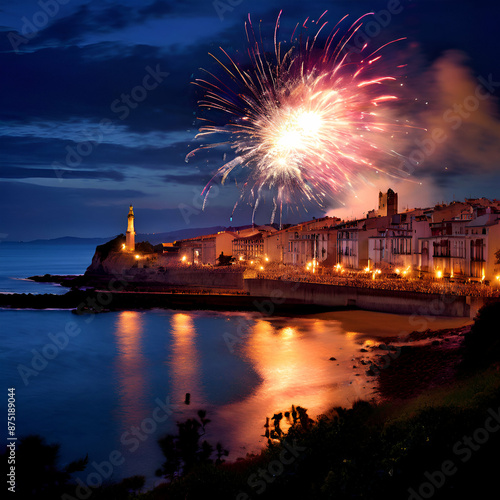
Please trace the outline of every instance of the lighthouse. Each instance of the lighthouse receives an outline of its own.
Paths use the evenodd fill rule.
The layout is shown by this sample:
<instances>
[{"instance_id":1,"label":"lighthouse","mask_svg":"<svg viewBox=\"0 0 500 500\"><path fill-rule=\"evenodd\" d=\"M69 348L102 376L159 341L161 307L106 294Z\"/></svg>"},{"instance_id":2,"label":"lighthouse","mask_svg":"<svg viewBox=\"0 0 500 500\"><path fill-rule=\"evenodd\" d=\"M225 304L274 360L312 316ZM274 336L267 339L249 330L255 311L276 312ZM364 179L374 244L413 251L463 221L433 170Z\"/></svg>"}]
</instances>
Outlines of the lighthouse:
<instances>
[{"instance_id":1,"label":"lighthouse","mask_svg":"<svg viewBox=\"0 0 500 500\"><path fill-rule=\"evenodd\" d=\"M131 252L135 251L135 243L134 216L133 207L131 204L128 215L128 226L126 234L126 250Z\"/></svg>"}]
</instances>

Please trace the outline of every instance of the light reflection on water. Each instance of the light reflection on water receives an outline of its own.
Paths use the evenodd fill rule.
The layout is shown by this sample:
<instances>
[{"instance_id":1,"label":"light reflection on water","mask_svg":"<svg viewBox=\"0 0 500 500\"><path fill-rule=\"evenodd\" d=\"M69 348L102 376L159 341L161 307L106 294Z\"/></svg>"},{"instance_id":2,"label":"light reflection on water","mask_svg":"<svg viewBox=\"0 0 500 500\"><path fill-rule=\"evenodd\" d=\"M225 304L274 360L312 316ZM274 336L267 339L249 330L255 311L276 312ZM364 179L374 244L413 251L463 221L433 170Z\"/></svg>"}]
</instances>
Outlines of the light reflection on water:
<instances>
[{"instance_id":1,"label":"light reflection on water","mask_svg":"<svg viewBox=\"0 0 500 500\"><path fill-rule=\"evenodd\" d=\"M360 343L368 332L346 334L341 322L335 319L262 317L247 313L183 312L159 310L155 311L126 311L88 316L76 316L67 311L0 311L6 329L0 335L3 348L0 354L0 377L7 387L18 386L19 427L23 434L37 433L46 437L49 442L60 442L63 463L88 454L90 463L106 460L114 449L120 451L126 462L114 470L115 479L136 474L148 475L152 485L154 471L161 465L162 456L156 441L161 435L177 432L176 422L196 415L197 410L206 409L211 422L204 437L214 444L219 441L228 449L232 460L265 447L264 428L265 418L296 405L306 407L312 418L336 405L351 405L356 399L367 396L372 387L363 384L364 377L356 377L352 358L359 356ZM25 388L16 370L19 363L29 365L33 348L41 353L48 340L48 333L63 332L68 322L75 322L82 330ZM173 415L149 432L157 398L177 404ZM239 339L233 352L229 349L224 337L226 332ZM148 432L132 439L134 428L139 430L146 421ZM238 323L242 318L247 326L242 336ZM191 394L191 405L184 404L185 393Z\"/></svg>"},{"instance_id":2,"label":"light reflection on water","mask_svg":"<svg viewBox=\"0 0 500 500\"><path fill-rule=\"evenodd\" d=\"M145 377L147 369L141 344L142 336L144 335L140 313L133 311L123 311L118 314L115 332L118 350L116 362L117 379L118 383L119 405L116 412L120 417L124 430L140 421L144 417L145 409L144 398L146 381Z\"/></svg>"},{"instance_id":3,"label":"light reflection on water","mask_svg":"<svg viewBox=\"0 0 500 500\"><path fill-rule=\"evenodd\" d=\"M185 400L186 393L190 393L190 398L199 406L203 406L206 402L203 392L203 384L200 370L201 360L196 348L197 332L192 316L186 313L173 313L171 320L171 332L172 352L166 361L170 369L172 383L171 400L177 402Z\"/></svg>"},{"instance_id":4,"label":"light reflection on water","mask_svg":"<svg viewBox=\"0 0 500 500\"><path fill-rule=\"evenodd\" d=\"M270 320L256 319L247 341L240 354L250 363L261 379L248 398L218 408L217 415L228 421L235 420L246 423L234 430L230 437L231 450L245 452L256 452L267 443L263 436L265 417L290 409L292 404L307 408L310 416L315 416L328 410L336 405L349 406L357 399L370 397L372 387L363 383L361 377L356 377L353 368L353 356L359 356L359 344L355 344L355 337L344 335L340 322L300 318ZM330 361L330 357L335 357L336 361Z\"/></svg>"},{"instance_id":5,"label":"light reflection on water","mask_svg":"<svg viewBox=\"0 0 500 500\"><path fill-rule=\"evenodd\" d=\"M114 412L118 436L135 448L138 443L142 444L134 450L134 460L126 460L120 472L125 476L130 476L135 474L137 460L145 461L155 443L144 444L131 434L131 429L138 426L147 416L148 411L146 397L146 382L147 366L142 345L142 338L144 334L142 317L141 313L134 311L123 311L118 314L114 331L117 344L117 354L115 362L116 370L117 398L116 408Z\"/></svg>"}]
</instances>

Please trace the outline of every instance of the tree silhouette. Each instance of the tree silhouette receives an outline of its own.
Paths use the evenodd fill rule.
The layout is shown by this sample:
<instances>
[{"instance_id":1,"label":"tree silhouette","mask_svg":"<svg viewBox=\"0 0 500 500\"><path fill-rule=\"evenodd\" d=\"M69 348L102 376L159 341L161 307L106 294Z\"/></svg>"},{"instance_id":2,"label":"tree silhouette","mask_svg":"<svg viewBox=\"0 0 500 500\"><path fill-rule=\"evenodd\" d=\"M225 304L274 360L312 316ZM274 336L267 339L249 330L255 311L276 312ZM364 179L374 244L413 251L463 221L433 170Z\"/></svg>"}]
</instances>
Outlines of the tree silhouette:
<instances>
[{"instance_id":1,"label":"tree silhouette","mask_svg":"<svg viewBox=\"0 0 500 500\"><path fill-rule=\"evenodd\" d=\"M29 435L19 439L16 446L15 461L16 484L14 497L19 499L42 498L59 498L65 493L70 491L70 481L74 472L83 471L88 463L88 457L73 462L62 468L58 467L60 444L47 444L41 436L35 435ZM0 457L8 472L9 468L8 459L10 451L8 447Z\"/></svg>"},{"instance_id":2,"label":"tree silhouette","mask_svg":"<svg viewBox=\"0 0 500 500\"><path fill-rule=\"evenodd\" d=\"M159 445L166 459L161 468L156 471L156 476L162 476L172 481L181 476L187 474L199 465L210 464L214 463L219 464L223 462L222 456L228 456L228 451L224 449L219 442L216 446L216 457L215 461L211 458L214 451L213 446L205 440L199 442L205 433L205 427L211 421L206 416L206 411L200 409L197 413L199 419L193 418L188 419L184 422L178 422L178 435L169 434L163 437L158 440Z\"/></svg>"},{"instance_id":3,"label":"tree silhouette","mask_svg":"<svg viewBox=\"0 0 500 500\"><path fill-rule=\"evenodd\" d=\"M222 251L221 253L217 259L218 265L219 266L226 266L231 265L231 263L235 261L235 257L234 259L231 255L227 255L226 257Z\"/></svg>"}]
</instances>

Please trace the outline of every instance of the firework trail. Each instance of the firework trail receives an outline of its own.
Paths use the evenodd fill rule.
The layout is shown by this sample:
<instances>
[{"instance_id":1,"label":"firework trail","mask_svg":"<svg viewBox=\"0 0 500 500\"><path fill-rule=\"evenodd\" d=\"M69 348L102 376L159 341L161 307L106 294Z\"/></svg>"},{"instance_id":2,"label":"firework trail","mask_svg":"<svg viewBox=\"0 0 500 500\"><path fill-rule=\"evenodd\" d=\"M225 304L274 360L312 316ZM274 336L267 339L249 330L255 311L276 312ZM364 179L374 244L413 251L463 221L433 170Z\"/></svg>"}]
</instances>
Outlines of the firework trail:
<instances>
[{"instance_id":1,"label":"firework trail","mask_svg":"<svg viewBox=\"0 0 500 500\"><path fill-rule=\"evenodd\" d=\"M247 196L254 208L251 221L265 191L273 192L273 220L277 210L281 212L284 204L299 205L307 200L323 206L328 199L366 179L370 172L384 172L390 175L398 175L397 169L386 160L395 154L388 139L398 133L402 126L390 117L391 102L397 99L394 93L396 77L380 73L379 67L384 48L398 39L373 50L366 45L356 53L348 51L348 44L363 24L366 14L345 28L346 16L338 22L319 49L319 35L326 31L327 22L320 23L326 12L314 23L315 32L313 37L294 37L299 25L295 28L289 44L278 41L281 11L275 26L273 52L266 52L262 38L257 38L249 16L245 26L251 65L244 69L221 48L224 58L213 57L224 71L223 77L208 73L208 79L197 79L194 83L203 89L204 95L198 103L200 108L209 110L210 114L224 117L219 125L212 118L199 118L203 123L196 138L222 134L229 136L226 141L205 144L188 154L185 161L201 150L229 144L235 153L235 158L221 166L202 192L206 200L215 179L219 178L223 184L230 173L238 167L249 170L242 188L240 200Z\"/></svg>"}]
</instances>

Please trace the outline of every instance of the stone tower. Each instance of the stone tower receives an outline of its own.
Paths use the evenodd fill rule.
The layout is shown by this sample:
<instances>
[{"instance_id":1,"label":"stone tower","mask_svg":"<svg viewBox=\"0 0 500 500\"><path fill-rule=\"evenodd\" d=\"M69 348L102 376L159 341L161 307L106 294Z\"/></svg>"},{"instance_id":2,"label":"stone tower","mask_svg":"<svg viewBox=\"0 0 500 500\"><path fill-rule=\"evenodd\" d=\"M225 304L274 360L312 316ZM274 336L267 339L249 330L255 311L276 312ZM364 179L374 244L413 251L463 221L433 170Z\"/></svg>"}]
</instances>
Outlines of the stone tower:
<instances>
[{"instance_id":1,"label":"stone tower","mask_svg":"<svg viewBox=\"0 0 500 500\"><path fill-rule=\"evenodd\" d=\"M135 243L134 216L133 207L131 204L128 215L128 226L126 234L126 250L131 252L135 251Z\"/></svg>"},{"instance_id":2,"label":"stone tower","mask_svg":"<svg viewBox=\"0 0 500 500\"><path fill-rule=\"evenodd\" d=\"M394 215L398 213L398 196L390 187L386 193L379 192L379 199L378 216L390 216Z\"/></svg>"}]
</instances>

